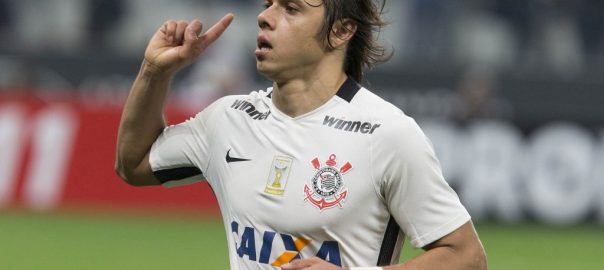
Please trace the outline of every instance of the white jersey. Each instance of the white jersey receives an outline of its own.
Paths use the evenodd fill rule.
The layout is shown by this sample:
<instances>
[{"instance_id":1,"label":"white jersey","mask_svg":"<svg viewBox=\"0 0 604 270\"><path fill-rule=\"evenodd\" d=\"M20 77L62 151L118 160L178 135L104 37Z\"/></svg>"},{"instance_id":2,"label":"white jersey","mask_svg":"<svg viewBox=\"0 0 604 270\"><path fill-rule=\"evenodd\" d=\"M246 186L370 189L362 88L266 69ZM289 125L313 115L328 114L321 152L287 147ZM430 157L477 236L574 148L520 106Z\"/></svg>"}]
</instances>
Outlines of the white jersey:
<instances>
[{"instance_id":1,"label":"white jersey","mask_svg":"<svg viewBox=\"0 0 604 270\"><path fill-rule=\"evenodd\" d=\"M349 79L330 100L320 107L306 114L293 118L279 111L271 101L271 88L247 95L223 97L193 118L177 125L167 127L151 148L150 161L154 174L167 186L190 183L206 179L217 197L227 233L231 269L274 269L296 258L316 256L343 267L386 265L398 262L403 236L407 236L415 247L422 247L450 233L468 221L470 217L456 195L443 178L440 167L429 141L412 118L408 117L400 110Z\"/></svg>"}]
</instances>

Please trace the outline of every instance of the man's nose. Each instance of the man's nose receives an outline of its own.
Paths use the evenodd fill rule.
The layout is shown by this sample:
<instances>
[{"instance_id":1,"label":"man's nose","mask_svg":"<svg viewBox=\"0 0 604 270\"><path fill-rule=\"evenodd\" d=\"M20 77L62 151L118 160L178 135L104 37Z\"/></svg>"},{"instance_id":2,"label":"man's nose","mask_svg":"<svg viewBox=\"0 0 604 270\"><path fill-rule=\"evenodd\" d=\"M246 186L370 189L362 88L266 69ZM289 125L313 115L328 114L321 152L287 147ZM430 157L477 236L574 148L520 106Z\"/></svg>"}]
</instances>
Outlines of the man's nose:
<instances>
[{"instance_id":1,"label":"man's nose","mask_svg":"<svg viewBox=\"0 0 604 270\"><path fill-rule=\"evenodd\" d=\"M270 29L270 30L274 29L274 20L271 13L275 10L274 9L272 5L261 12L258 16L258 26L262 29Z\"/></svg>"}]
</instances>

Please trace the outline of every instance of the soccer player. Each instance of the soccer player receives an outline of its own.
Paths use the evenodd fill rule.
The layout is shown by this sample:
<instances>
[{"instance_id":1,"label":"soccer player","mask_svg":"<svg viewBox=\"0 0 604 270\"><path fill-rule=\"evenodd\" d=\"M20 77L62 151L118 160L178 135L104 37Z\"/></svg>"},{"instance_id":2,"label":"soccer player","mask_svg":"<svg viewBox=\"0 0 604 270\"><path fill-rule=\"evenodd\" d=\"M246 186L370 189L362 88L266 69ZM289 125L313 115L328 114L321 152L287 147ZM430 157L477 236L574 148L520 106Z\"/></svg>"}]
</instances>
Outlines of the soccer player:
<instances>
[{"instance_id":1,"label":"soccer player","mask_svg":"<svg viewBox=\"0 0 604 270\"><path fill-rule=\"evenodd\" d=\"M431 145L414 120L358 83L363 80L363 72L384 55L375 39L376 31L384 24L380 18L382 6L372 0L268 0L258 18L259 31L255 53L258 71L274 82L271 88L246 95L222 97L189 120L166 128L162 112L169 86L175 73L192 62L225 31L234 17L229 13L203 34L201 21L167 21L152 37L144 55L144 60L125 105L118 136L116 171L128 183L136 186L155 185L175 186L205 180L212 188L218 200L227 233L231 269L418 269L486 269L485 255L468 213L444 179ZM425 253L403 264L397 264L404 236L409 238L412 245L426 249Z\"/></svg>"}]
</instances>

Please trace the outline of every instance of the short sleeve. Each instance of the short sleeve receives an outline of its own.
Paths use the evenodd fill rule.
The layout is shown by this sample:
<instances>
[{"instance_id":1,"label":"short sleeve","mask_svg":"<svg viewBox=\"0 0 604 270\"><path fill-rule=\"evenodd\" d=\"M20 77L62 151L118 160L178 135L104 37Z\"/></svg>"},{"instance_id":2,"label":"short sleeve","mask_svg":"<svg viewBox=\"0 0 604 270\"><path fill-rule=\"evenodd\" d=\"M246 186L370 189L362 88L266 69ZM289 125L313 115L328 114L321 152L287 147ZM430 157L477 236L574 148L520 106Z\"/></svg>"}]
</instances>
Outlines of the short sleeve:
<instances>
[{"instance_id":1,"label":"short sleeve","mask_svg":"<svg viewBox=\"0 0 604 270\"><path fill-rule=\"evenodd\" d=\"M412 245L419 248L431 243L449 234L470 220L470 216L455 192L444 179L439 162L435 155L432 145L413 119L401 113L401 116L394 117L389 122L388 128L383 129L380 138L376 138L373 143L373 149L372 162L376 173L375 177L379 191L392 215L400 226L403 231L410 239Z\"/></svg>"},{"instance_id":2,"label":"short sleeve","mask_svg":"<svg viewBox=\"0 0 604 270\"><path fill-rule=\"evenodd\" d=\"M210 160L209 149L214 131L214 124L216 111L220 109L222 101L218 100L193 117L181 123L166 127L153 144L150 153L149 161L154 175L161 181L163 185L168 187L185 185L190 184L204 180L203 174L203 170L207 168Z\"/></svg>"}]
</instances>

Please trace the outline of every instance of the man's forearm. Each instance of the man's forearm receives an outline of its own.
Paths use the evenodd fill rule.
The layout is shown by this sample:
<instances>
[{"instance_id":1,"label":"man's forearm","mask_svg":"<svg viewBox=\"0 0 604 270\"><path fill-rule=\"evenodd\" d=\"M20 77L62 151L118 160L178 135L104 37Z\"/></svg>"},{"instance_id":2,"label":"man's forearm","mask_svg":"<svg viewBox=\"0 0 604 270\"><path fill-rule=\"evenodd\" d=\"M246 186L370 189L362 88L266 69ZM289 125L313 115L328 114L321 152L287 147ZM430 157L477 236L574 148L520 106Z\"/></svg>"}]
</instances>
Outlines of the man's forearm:
<instances>
[{"instance_id":1,"label":"man's forearm","mask_svg":"<svg viewBox=\"0 0 604 270\"><path fill-rule=\"evenodd\" d=\"M430 270L442 269L453 270L460 269L467 270L465 269L480 270L487 269L483 252L471 252L461 253L452 248L446 247L439 247L430 250L411 260L404 263L404 264L385 267L384 270Z\"/></svg>"},{"instance_id":2,"label":"man's forearm","mask_svg":"<svg viewBox=\"0 0 604 270\"><path fill-rule=\"evenodd\" d=\"M130 92L124 107L120 124L117 141L117 162L116 167L121 170L131 170L137 167L148 152L151 146L166 125L163 115L163 109L167 93L171 83L172 75L159 72L152 66L146 63L143 63Z\"/></svg>"},{"instance_id":3,"label":"man's forearm","mask_svg":"<svg viewBox=\"0 0 604 270\"><path fill-rule=\"evenodd\" d=\"M434 269L461 270L483 270L487 269L487 262L485 252L471 221L469 221L453 232L425 247L426 252L415 258L403 264L394 266L386 267L385 270L430 270Z\"/></svg>"}]
</instances>

